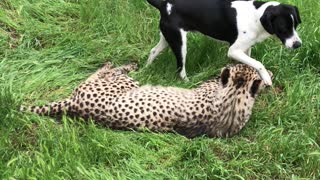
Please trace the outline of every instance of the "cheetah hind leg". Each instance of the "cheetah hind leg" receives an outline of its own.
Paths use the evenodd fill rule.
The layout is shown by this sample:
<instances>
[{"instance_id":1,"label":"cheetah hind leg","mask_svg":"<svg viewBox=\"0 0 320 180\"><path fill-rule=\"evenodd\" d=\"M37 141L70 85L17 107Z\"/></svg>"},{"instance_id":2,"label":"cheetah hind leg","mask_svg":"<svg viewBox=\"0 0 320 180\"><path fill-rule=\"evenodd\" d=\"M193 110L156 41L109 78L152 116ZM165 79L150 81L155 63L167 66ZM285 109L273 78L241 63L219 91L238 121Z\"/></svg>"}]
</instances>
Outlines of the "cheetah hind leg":
<instances>
[{"instance_id":1,"label":"cheetah hind leg","mask_svg":"<svg viewBox=\"0 0 320 180\"><path fill-rule=\"evenodd\" d=\"M131 71L134 71L138 69L138 67L136 63L130 63L119 67L115 69L117 74L127 74Z\"/></svg>"},{"instance_id":2,"label":"cheetah hind leg","mask_svg":"<svg viewBox=\"0 0 320 180\"><path fill-rule=\"evenodd\" d=\"M124 65L114 68L109 71L104 71L100 78L107 80L111 80L111 82L115 78L117 79L118 77L123 76L128 77L127 75L129 72L137 69L137 64L135 63L130 63L125 65Z\"/></svg>"},{"instance_id":3,"label":"cheetah hind leg","mask_svg":"<svg viewBox=\"0 0 320 180\"><path fill-rule=\"evenodd\" d=\"M103 78L107 75L105 74L109 72L113 69L113 64L112 66L111 62L106 62L104 66L96 71L96 72L89 77L85 82L94 81L98 79Z\"/></svg>"},{"instance_id":4,"label":"cheetah hind leg","mask_svg":"<svg viewBox=\"0 0 320 180\"><path fill-rule=\"evenodd\" d=\"M121 75L129 73L128 72L136 70L138 67L136 63L131 63L115 68L113 68L113 65L109 62L108 61L105 65L93 74L86 80L86 82L98 80L96 79L107 79L111 77L116 77L114 76Z\"/></svg>"}]
</instances>

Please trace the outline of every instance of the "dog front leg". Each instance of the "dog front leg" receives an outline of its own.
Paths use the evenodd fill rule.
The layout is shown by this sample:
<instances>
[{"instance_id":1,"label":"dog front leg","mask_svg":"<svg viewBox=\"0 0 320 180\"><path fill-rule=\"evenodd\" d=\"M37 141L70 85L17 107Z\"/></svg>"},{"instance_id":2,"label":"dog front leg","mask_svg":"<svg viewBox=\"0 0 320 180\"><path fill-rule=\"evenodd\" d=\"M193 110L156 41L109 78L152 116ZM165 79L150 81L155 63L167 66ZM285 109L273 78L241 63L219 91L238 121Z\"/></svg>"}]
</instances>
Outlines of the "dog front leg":
<instances>
[{"instance_id":1,"label":"dog front leg","mask_svg":"<svg viewBox=\"0 0 320 180\"><path fill-rule=\"evenodd\" d=\"M240 49L238 49L230 48L228 52L228 57L238 61L242 63L246 64L256 69L259 73L261 77L264 81L266 85L272 86L272 81L270 76L268 72L265 68L262 63L248 56L245 52Z\"/></svg>"},{"instance_id":2,"label":"dog front leg","mask_svg":"<svg viewBox=\"0 0 320 180\"><path fill-rule=\"evenodd\" d=\"M250 58L251 56L251 48L250 48L245 52Z\"/></svg>"}]
</instances>

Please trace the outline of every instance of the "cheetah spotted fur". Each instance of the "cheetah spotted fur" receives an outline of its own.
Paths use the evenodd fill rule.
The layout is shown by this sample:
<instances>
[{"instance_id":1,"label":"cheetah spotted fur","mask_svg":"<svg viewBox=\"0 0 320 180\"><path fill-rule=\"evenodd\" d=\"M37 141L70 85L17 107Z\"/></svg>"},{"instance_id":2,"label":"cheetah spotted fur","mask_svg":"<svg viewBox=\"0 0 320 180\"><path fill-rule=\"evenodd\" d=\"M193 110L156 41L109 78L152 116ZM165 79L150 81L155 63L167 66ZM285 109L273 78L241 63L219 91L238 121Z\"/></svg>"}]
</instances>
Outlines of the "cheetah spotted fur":
<instances>
[{"instance_id":1,"label":"cheetah spotted fur","mask_svg":"<svg viewBox=\"0 0 320 180\"><path fill-rule=\"evenodd\" d=\"M130 64L113 69L112 64L108 63L100 69L83 83L75 89L71 97L63 101L53 103L43 106L22 107L22 111L30 111L42 115L56 116L61 115L65 112L70 115L75 115L84 119L92 119L97 123L112 129L125 130L138 130L146 128L158 132L176 132L189 138L204 135L211 137L230 137L238 133L245 125L249 119L256 98L259 93L265 86L258 73L252 68L243 64L228 66L222 69L220 77L212 79L193 89L185 89L173 87L152 86L148 85L140 87L138 83L128 76L127 73L137 68L136 64Z\"/></svg>"}]
</instances>

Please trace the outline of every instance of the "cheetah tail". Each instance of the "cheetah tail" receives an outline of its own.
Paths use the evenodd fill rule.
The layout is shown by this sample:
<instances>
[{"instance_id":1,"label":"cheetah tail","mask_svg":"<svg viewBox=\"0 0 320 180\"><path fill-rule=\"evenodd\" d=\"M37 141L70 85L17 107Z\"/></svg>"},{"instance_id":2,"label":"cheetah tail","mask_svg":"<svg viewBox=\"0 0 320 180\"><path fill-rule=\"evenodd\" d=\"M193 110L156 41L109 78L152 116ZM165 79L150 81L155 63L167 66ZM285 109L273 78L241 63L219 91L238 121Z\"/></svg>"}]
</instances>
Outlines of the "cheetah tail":
<instances>
[{"instance_id":1,"label":"cheetah tail","mask_svg":"<svg viewBox=\"0 0 320 180\"><path fill-rule=\"evenodd\" d=\"M53 102L49 104L41 106L31 106L27 107L25 106L21 106L20 109L21 112L30 112L35 113L39 115L52 116L58 116L63 114L63 112L69 112L71 108L71 99L65 99L65 100L57 102Z\"/></svg>"}]
</instances>

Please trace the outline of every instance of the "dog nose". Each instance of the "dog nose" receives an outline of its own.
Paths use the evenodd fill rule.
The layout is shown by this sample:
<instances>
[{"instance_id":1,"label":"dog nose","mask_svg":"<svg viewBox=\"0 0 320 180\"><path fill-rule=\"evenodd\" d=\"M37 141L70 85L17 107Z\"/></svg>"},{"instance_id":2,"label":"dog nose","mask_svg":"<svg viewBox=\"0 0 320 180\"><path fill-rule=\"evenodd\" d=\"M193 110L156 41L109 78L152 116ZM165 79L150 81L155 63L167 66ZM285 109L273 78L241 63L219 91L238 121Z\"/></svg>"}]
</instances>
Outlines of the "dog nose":
<instances>
[{"instance_id":1,"label":"dog nose","mask_svg":"<svg viewBox=\"0 0 320 180\"><path fill-rule=\"evenodd\" d=\"M296 49L300 47L301 46L301 42L297 41L295 41L293 45L293 49Z\"/></svg>"}]
</instances>

